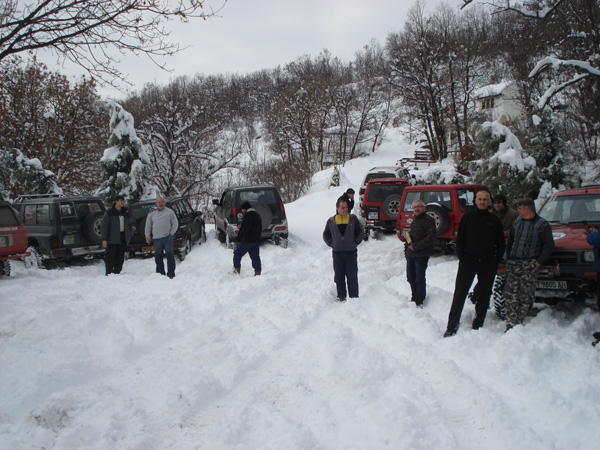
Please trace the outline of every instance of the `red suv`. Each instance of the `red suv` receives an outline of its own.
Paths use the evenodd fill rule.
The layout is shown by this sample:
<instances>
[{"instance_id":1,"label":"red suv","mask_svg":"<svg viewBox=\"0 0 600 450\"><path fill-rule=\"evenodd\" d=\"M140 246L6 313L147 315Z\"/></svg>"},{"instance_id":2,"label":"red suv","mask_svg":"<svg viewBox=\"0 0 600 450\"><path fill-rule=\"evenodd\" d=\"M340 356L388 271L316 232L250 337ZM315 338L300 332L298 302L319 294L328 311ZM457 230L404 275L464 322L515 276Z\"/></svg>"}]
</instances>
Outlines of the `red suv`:
<instances>
[{"instance_id":1,"label":"red suv","mask_svg":"<svg viewBox=\"0 0 600 450\"><path fill-rule=\"evenodd\" d=\"M406 187L403 194L397 218L397 230L408 231L413 220L412 203L417 200L422 200L426 207L426 213L433 217L436 223L436 230L438 241L436 247L445 252L451 252L455 242L459 224L462 217L465 213L476 208L474 201L477 192L481 190L489 191L486 185L462 184L448 185L423 185Z\"/></svg>"},{"instance_id":2,"label":"red suv","mask_svg":"<svg viewBox=\"0 0 600 450\"><path fill-rule=\"evenodd\" d=\"M365 220L365 239L368 239L371 230L378 230L386 232L393 232L396 227L397 216L402 195L405 188L409 186L408 179L390 178L388 179L373 179L367 183L361 208L361 215Z\"/></svg>"},{"instance_id":3,"label":"red suv","mask_svg":"<svg viewBox=\"0 0 600 450\"><path fill-rule=\"evenodd\" d=\"M10 275L10 259L20 259L28 255L26 252L28 245L28 234L22 222L16 212L8 202L0 201L0 277Z\"/></svg>"}]
</instances>

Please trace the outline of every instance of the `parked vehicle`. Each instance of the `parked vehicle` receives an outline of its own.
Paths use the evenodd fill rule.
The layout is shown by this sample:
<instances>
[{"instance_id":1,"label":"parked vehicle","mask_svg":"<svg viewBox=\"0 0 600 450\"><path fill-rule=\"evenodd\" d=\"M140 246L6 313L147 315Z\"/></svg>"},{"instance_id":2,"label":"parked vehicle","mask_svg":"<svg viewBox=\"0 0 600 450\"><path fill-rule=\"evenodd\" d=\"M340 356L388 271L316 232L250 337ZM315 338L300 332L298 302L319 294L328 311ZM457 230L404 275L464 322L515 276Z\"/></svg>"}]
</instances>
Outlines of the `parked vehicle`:
<instances>
[{"instance_id":1,"label":"parked vehicle","mask_svg":"<svg viewBox=\"0 0 600 450\"><path fill-rule=\"evenodd\" d=\"M66 261L84 257L102 257L105 250L101 244L101 223L105 208L101 200L97 197L76 196L72 197L52 194L48 195L26 195L17 198L13 206L17 211L27 230L29 250L36 259L39 266L50 267L59 261Z\"/></svg>"},{"instance_id":2,"label":"parked vehicle","mask_svg":"<svg viewBox=\"0 0 600 450\"><path fill-rule=\"evenodd\" d=\"M372 180L372 179L397 178L408 180L410 176L408 169L402 166L380 166L371 168L366 174L359 189L359 207L361 207L363 198L368 182Z\"/></svg>"},{"instance_id":3,"label":"parked vehicle","mask_svg":"<svg viewBox=\"0 0 600 450\"><path fill-rule=\"evenodd\" d=\"M193 244L206 242L205 223L201 211L194 211L187 199L182 197L165 198L165 205L174 211L177 217L179 224L178 229L174 236L174 243L175 251L180 261L184 261L187 255L191 251ZM152 211L156 209L156 204L155 200L148 200L135 203L130 206L128 211L130 219L130 223L135 227L131 240L127 249L130 257L154 254L154 248L152 244L146 244L145 229L147 215Z\"/></svg>"},{"instance_id":4,"label":"parked vehicle","mask_svg":"<svg viewBox=\"0 0 600 450\"><path fill-rule=\"evenodd\" d=\"M238 226L242 221L243 216L241 210L241 204L248 201L261 217L262 225L262 239L270 239L277 245L287 248L288 242L288 224L284 205L280 195L276 188L272 186L244 186L242 187L231 187L225 190L219 199L213 199L215 219L215 226L219 240L229 248L234 247L237 240Z\"/></svg>"},{"instance_id":5,"label":"parked vehicle","mask_svg":"<svg viewBox=\"0 0 600 450\"><path fill-rule=\"evenodd\" d=\"M410 184L407 179L393 178L383 179L375 178L370 181L367 184L361 209L361 215L365 221L365 239L369 238L372 229L385 232L394 232L396 225L398 212L404 189Z\"/></svg>"},{"instance_id":6,"label":"parked vehicle","mask_svg":"<svg viewBox=\"0 0 600 450\"><path fill-rule=\"evenodd\" d=\"M446 253L453 252L460 221L465 213L476 208L474 201L477 191L489 189L484 185L464 184L428 185L410 186L405 189L402 197L398 214L398 229L402 231L402 235L409 230L413 220L412 203L417 200L422 200L426 206L426 213L433 217L436 223L437 244L436 248Z\"/></svg>"},{"instance_id":7,"label":"parked vehicle","mask_svg":"<svg viewBox=\"0 0 600 450\"><path fill-rule=\"evenodd\" d=\"M27 252L28 244L28 238L27 231L17 213L8 202L0 201L0 277L6 276L10 276L11 270L10 260L17 259L23 259L30 254Z\"/></svg>"},{"instance_id":8,"label":"parked vehicle","mask_svg":"<svg viewBox=\"0 0 600 450\"><path fill-rule=\"evenodd\" d=\"M536 298L552 302L559 300L582 300L593 296L596 288L596 272L593 268L594 250L587 242L587 235L591 227L596 228L600 225L600 184L581 188L557 192L547 199L538 214L549 222L552 227L555 249L546 264L540 268L537 281ZM493 292L494 307L497 314L504 319L504 268L502 264L496 279Z\"/></svg>"}]
</instances>

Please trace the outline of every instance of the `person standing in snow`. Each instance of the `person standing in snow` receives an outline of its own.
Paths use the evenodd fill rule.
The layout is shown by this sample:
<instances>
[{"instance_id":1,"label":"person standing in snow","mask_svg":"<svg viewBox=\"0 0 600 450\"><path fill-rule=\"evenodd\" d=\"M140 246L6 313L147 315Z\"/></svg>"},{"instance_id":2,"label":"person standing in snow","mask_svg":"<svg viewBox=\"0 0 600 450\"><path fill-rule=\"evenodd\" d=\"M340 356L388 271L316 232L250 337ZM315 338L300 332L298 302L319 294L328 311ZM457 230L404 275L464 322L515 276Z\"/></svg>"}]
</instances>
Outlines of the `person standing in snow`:
<instances>
[{"instance_id":1,"label":"person standing in snow","mask_svg":"<svg viewBox=\"0 0 600 450\"><path fill-rule=\"evenodd\" d=\"M406 276L411 288L411 301L415 303L417 307L422 306L426 296L426 274L429 258L434 254L436 238L436 227L435 220L425 212L425 205L422 200L417 200L412 203L413 214L414 218L410 226L410 230L407 236L404 236L405 246L405 255L407 263L406 268ZM397 232L399 239L401 236L401 230L397 227ZM399 220L396 227L400 226Z\"/></svg>"},{"instance_id":2,"label":"person standing in snow","mask_svg":"<svg viewBox=\"0 0 600 450\"><path fill-rule=\"evenodd\" d=\"M474 279L477 274L477 293L475 301L476 313L472 325L472 329L478 329L483 326L489 305L490 297L498 265L502 258L505 248L505 238L500 219L487 210L491 202L491 195L488 191L480 190L476 195L476 210L468 212L462 217L459 226L456 243L456 251L459 261L452 304L444 337L454 336L458 330L461 316L467 294Z\"/></svg>"},{"instance_id":3,"label":"person standing in snow","mask_svg":"<svg viewBox=\"0 0 600 450\"><path fill-rule=\"evenodd\" d=\"M178 221L175 212L171 209L165 206L165 199L161 197L156 199L156 203L157 209L149 213L146 220L145 233L147 244L153 243L155 256L156 272L165 275L164 262L164 255L167 259L167 276L171 279L175 277L175 269L174 244L173 237L178 228Z\"/></svg>"},{"instance_id":4,"label":"person standing in snow","mask_svg":"<svg viewBox=\"0 0 600 450\"><path fill-rule=\"evenodd\" d=\"M332 247L332 253L334 273L334 279L337 291L337 301L344 302L348 293L351 298L359 298L357 251L357 246L362 242L364 233L362 225L358 219L354 214L349 214L348 203L341 196L336 203L336 214L328 219L323 234L323 239L327 246Z\"/></svg>"},{"instance_id":5,"label":"person standing in snow","mask_svg":"<svg viewBox=\"0 0 600 450\"><path fill-rule=\"evenodd\" d=\"M114 199L114 205L105 213L101 223L101 233L102 245L106 249L104 258L106 275L113 274L119 274L122 269L124 261L125 249L132 236L132 232L136 228L131 226L127 212L127 208L124 207L125 200L123 195L117 195Z\"/></svg>"},{"instance_id":6,"label":"person standing in snow","mask_svg":"<svg viewBox=\"0 0 600 450\"><path fill-rule=\"evenodd\" d=\"M519 215L518 213L507 205L507 198L502 194L496 194L493 199L493 207L492 213L498 217L501 221L505 235L507 237L512 225Z\"/></svg>"},{"instance_id":7,"label":"person standing in snow","mask_svg":"<svg viewBox=\"0 0 600 450\"><path fill-rule=\"evenodd\" d=\"M590 231L587 237L587 242L594 247L594 261L593 265L594 269L597 273L596 290L597 301L599 310L600 310L600 232L597 228L595 232Z\"/></svg>"},{"instance_id":8,"label":"person standing in snow","mask_svg":"<svg viewBox=\"0 0 600 450\"><path fill-rule=\"evenodd\" d=\"M348 210L350 214L353 210L355 203L354 199L355 193L354 189L350 188L348 188L344 194L342 194L341 198L345 200L348 205Z\"/></svg>"},{"instance_id":9,"label":"person standing in snow","mask_svg":"<svg viewBox=\"0 0 600 450\"><path fill-rule=\"evenodd\" d=\"M519 216L511 228L507 243L506 282L505 282L504 293L506 308L507 331L516 325L521 324L535 298L535 293L538 270L551 254L554 249L554 244L551 227L545 219L537 215L533 200L526 198L518 201L518 207L517 211Z\"/></svg>"},{"instance_id":10,"label":"person standing in snow","mask_svg":"<svg viewBox=\"0 0 600 450\"><path fill-rule=\"evenodd\" d=\"M239 243L234 251L233 258L234 273L239 275L241 268L241 261L246 252L250 256L255 277L261 275L262 267L260 256L260 243L262 235L262 220L257 211L253 208L249 202L244 202L241 206L243 217L242 222L239 226L238 237Z\"/></svg>"}]
</instances>

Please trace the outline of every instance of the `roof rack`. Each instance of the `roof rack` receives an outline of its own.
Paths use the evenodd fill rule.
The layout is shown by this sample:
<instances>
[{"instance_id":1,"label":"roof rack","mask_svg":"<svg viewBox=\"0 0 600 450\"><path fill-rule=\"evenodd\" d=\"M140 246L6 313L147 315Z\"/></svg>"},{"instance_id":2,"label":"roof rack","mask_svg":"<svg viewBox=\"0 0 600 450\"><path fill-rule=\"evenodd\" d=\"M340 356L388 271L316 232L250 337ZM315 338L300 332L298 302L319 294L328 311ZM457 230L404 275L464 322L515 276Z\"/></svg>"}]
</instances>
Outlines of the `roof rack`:
<instances>
[{"instance_id":1,"label":"roof rack","mask_svg":"<svg viewBox=\"0 0 600 450\"><path fill-rule=\"evenodd\" d=\"M65 195L63 194L30 194L28 195L21 195L16 198L14 202L17 203L17 202L21 202L28 199L43 198L56 198L65 197Z\"/></svg>"}]
</instances>

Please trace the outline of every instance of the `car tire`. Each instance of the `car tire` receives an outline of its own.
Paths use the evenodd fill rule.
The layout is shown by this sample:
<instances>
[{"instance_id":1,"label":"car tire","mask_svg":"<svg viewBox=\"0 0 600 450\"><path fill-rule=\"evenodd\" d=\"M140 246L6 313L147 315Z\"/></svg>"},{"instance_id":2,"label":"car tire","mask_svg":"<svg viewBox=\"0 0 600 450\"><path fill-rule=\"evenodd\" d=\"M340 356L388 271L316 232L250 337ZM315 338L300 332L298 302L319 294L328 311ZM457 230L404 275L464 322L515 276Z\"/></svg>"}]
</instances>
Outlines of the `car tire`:
<instances>
[{"instance_id":1,"label":"car tire","mask_svg":"<svg viewBox=\"0 0 600 450\"><path fill-rule=\"evenodd\" d=\"M5 277L9 277L11 272L10 260L3 260L1 261L0 262L0 278Z\"/></svg>"},{"instance_id":2,"label":"car tire","mask_svg":"<svg viewBox=\"0 0 600 450\"><path fill-rule=\"evenodd\" d=\"M271 210L267 204L258 202L254 204L253 203L252 208L254 208L261 218L262 226L262 230L268 229L272 221L273 216Z\"/></svg>"},{"instance_id":3,"label":"car tire","mask_svg":"<svg viewBox=\"0 0 600 450\"><path fill-rule=\"evenodd\" d=\"M505 302L504 293L505 275L497 275L494 284L492 293L492 297L495 311L498 317L502 320L506 320L506 306Z\"/></svg>"},{"instance_id":4,"label":"car tire","mask_svg":"<svg viewBox=\"0 0 600 450\"><path fill-rule=\"evenodd\" d=\"M27 269L36 268L43 268L47 267L42 255L41 250L37 247L32 246L27 248L26 252L31 254L24 258L24 264Z\"/></svg>"},{"instance_id":5,"label":"car tire","mask_svg":"<svg viewBox=\"0 0 600 450\"><path fill-rule=\"evenodd\" d=\"M96 213L89 215L84 221L82 225L82 230L84 235L89 242L95 245L100 245L102 242L101 232L101 228L102 220L104 213L100 212L96 212Z\"/></svg>"},{"instance_id":6,"label":"car tire","mask_svg":"<svg viewBox=\"0 0 600 450\"><path fill-rule=\"evenodd\" d=\"M450 221L449 216L446 210L442 206L434 204L426 205L426 213L434 219L436 226L436 236L439 236L445 233L449 225Z\"/></svg>"},{"instance_id":7,"label":"car tire","mask_svg":"<svg viewBox=\"0 0 600 450\"><path fill-rule=\"evenodd\" d=\"M397 194L393 194L388 196L384 199L382 207L383 207L383 211L387 216L395 221L397 217L400 206L402 196Z\"/></svg>"},{"instance_id":8,"label":"car tire","mask_svg":"<svg viewBox=\"0 0 600 450\"><path fill-rule=\"evenodd\" d=\"M186 259L187 254L191 251L191 241L189 237L190 236L186 236L178 253L179 260L182 262Z\"/></svg>"}]
</instances>

